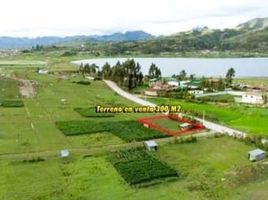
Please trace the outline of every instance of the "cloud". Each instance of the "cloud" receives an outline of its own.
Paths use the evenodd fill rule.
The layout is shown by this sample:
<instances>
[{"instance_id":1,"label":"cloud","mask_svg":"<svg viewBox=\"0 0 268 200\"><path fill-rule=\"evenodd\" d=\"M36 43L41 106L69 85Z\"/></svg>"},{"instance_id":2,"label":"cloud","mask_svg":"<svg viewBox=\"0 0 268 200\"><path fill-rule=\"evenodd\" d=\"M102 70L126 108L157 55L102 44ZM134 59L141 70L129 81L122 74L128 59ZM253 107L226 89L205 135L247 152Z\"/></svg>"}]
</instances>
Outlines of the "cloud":
<instances>
[{"instance_id":1,"label":"cloud","mask_svg":"<svg viewBox=\"0 0 268 200\"><path fill-rule=\"evenodd\" d=\"M268 12L268 2L264 0L191 0L184 1L172 0L102 0L95 1L89 0L14 0L1 2L0 23L0 35L21 36L28 36L57 35L61 36L70 35L80 35L103 34L120 31L137 30L144 30L157 35L162 34L169 34L181 31L189 30L193 27L206 25L212 28L218 28L231 27L255 17L265 17Z\"/></svg>"}]
</instances>

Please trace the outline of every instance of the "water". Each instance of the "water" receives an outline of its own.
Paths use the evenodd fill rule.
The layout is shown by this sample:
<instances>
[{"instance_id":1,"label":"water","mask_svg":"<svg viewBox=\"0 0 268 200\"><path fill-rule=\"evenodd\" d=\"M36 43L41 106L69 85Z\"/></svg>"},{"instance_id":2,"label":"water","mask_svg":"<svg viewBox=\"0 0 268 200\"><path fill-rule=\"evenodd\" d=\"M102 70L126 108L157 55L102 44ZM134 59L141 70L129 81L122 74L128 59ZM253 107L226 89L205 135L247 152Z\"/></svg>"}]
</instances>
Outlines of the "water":
<instances>
[{"instance_id":1,"label":"water","mask_svg":"<svg viewBox=\"0 0 268 200\"><path fill-rule=\"evenodd\" d=\"M204 58L134 58L136 62L140 62L142 74L147 74L151 63L155 63L161 70L163 76L170 76L174 74L178 74L182 70L186 70L188 76L190 74L194 74L197 76L207 76L217 77L221 76L224 77L227 71L231 67L235 68L236 73L236 77L268 77L268 58L208 58L210 59ZM95 63L96 65L101 67L107 62L112 65L115 65L118 60L122 62L128 59L126 58L102 58L100 59L94 59L74 61L71 63L77 64L84 63L84 64L88 63L91 64Z\"/></svg>"}]
</instances>

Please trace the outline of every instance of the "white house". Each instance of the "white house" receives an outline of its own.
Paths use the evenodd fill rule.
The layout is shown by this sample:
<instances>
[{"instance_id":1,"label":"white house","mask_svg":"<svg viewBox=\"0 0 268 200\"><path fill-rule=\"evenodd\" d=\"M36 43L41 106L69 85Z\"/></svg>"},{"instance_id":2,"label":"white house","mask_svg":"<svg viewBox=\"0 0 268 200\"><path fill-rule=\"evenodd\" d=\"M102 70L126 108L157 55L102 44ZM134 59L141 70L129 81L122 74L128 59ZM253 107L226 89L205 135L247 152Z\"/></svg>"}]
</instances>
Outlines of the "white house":
<instances>
[{"instance_id":1,"label":"white house","mask_svg":"<svg viewBox=\"0 0 268 200\"><path fill-rule=\"evenodd\" d=\"M40 69L38 71L39 74L48 74L48 70Z\"/></svg>"},{"instance_id":2,"label":"white house","mask_svg":"<svg viewBox=\"0 0 268 200\"><path fill-rule=\"evenodd\" d=\"M156 142L153 140L149 140L151 141L145 141L144 144L147 149L147 150L152 151L156 151L157 150L157 146L158 146Z\"/></svg>"},{"instance_id":3,"label":"white house","mask_svg":"<svg viewBox=\"0 0 268 200\"><path fill-rule=\"evenodd\" d=\"M178 87L179 87L179 82L177 81L168 81L167 84L171 86Z\"/></svg>"},{"instance_id":4,"label":"white house","mask_svg":"<svg viewBox=\"0 0 268 200\"><path fill-rule=\"evenodd\" d=\"M60 153L59 153L61 158L65 158L69 157L70 153L69 150L61 150Z\"/></svg>"},{"instance_id":5,"label":"white house","mask_svg":"<svg viewBox=\"0 0 268 200\"><path fill-rule=\"evenodd\" d=\"M261 93L246 93L242 95L242 99L241 101L242 103L257 104L263 104L264 102L264 101L263 97Z\"/></svg>"},{"instance_id":6,"label":"white house","mask_svg":"<svg viewBox=\"0 0 268 200\"><path fill-rule=\"evenodd\" d=\"M145 95L150 96L158 96L158 94L156 90L145 90L144 93Z\"/></svg>"},{"instance_id":7,"label":"white house","mask_svg":"<svg viewBox=\"0 0 268 200\"><path fill-rule=\"evenodd\" d=\"M203 94L204 94L204 91L202 90L192 90L188 91L188 93L196 95Z\"/></svg>"},{"instance_id":8,"label":"white house","mask_svg":"<svg viewBox=\"0 0 268 200\"><path fill-rule=\"evenodd\" d=\"M249 151L248 154L248 159L251 161L256 161L264 159L266 156L266 152L260 149L254 149L256 150Z\"/></svg>"}]
</instances>

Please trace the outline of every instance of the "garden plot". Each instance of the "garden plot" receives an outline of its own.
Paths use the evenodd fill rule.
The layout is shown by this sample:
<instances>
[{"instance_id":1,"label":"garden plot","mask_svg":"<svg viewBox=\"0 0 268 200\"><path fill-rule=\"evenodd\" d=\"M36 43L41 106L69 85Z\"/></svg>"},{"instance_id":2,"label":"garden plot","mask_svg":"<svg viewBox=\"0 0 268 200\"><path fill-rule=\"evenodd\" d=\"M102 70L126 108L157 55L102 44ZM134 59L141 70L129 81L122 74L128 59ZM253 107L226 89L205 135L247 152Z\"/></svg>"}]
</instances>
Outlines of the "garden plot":
<instances>
[{"instance_id":1,"label":"garden plot","mask_svg":"<svg viewBox=\"0 0 268 200\"><path fill-rule=\"evenodd\" d=\"M113 165L119 173L125 180L127 182L131 185L136 185L140 186L153 184L158 182L162 179L169 178L177 178L178 176L177 172L165 163L158 160L143 150L129 149L131 150L124 150L113 153L110 153L109 159Z\"/></svg>"},{"instance_id":2,"label":"garden plot","mask_svg":"<svg viewBox=\"0 0 268 200\"><path fill-rule=\"evenodd\" d=\"M136 141L140 141L149 139L166 137L168 136L157 131L152 129L148 129L144 127L140 124L135 121L121 121L113 122L115 121L109 122L98 122L86 120L81 120L83 121L64 121L56 122L56 124L57 128L61 130L66 136L72 136L76 135L89 134L101 132L110 132L127 142Z\"/></svg>"}]
</instances>

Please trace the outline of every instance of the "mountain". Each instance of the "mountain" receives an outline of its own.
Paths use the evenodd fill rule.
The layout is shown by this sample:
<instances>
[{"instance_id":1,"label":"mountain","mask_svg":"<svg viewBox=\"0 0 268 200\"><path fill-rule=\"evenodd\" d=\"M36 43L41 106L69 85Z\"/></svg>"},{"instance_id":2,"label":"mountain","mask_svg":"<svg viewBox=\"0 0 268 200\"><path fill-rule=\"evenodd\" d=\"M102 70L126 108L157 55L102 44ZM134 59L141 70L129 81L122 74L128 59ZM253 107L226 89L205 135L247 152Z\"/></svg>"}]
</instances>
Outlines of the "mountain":
<instances>
[{"instance_id":1,"label":"mountain","mask_svg":"<svg viewBox=\"0 0 268 200\"><path fill-rule=\"evenodd\" d=\"M240 24L236 27L234 28L241 29L262 29L268 27L268 18L257 18L250 20L244 23Z\"/></svg>"},{"instance_id":2,"label":"mountain","mask_svg":"<svg viewBox=\"0 0 268 200\"><path fill-rule=\"evenodd\" d=\"M58 37L40 37L32 38L22 37L24 38L16 37L0 37L0 48L28 48L37 45L44 45L42 46L57 44L61 43L76 42L86 42L90 41L101 42L112 42L133 41L138 41L147 40L153 38L154 36L143 31L129 31L131 32L121 33L115 33L110 35L106 35L100 36L102 35L84 36L80 36Z\"/></svg>"},{"instance_id":3,"label":"mountain","mask_svg":"<svg viewBox=\"0 0 268 200\"><path fill-rule=\"evenodd\" d=\"M98 36L92 38L96 40L98 41L105 42L113 42L130 41L138 41L152 39L154 36L143 31L131 31L133 32L119 33L115 33L110 35Z\"/></svg>"}]
</instances>

